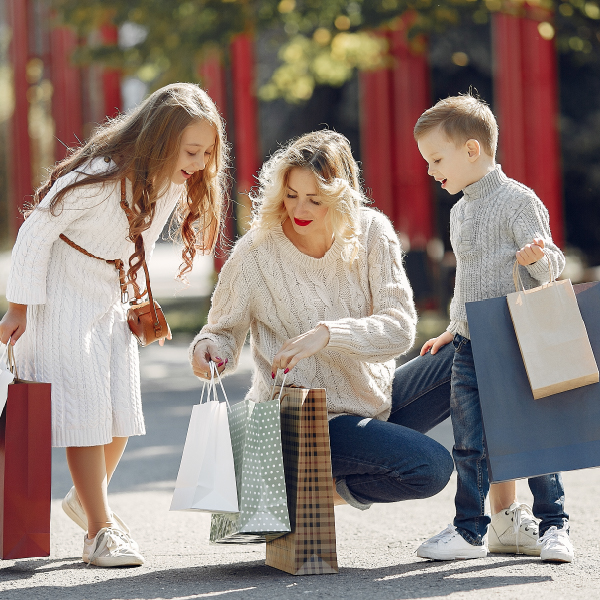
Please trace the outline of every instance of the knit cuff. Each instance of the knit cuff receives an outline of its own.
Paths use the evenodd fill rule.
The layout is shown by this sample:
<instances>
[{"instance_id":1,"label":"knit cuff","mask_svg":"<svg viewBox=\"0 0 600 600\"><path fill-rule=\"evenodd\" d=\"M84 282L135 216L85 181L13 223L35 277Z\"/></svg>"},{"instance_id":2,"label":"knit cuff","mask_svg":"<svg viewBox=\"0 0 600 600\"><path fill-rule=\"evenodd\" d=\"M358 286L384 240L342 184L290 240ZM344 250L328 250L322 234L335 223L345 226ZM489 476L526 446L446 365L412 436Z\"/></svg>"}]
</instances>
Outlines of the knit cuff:
<instances>
[{"instance_id":1,"label":"knit cuff","mask_svg":"<svg viewBox=\"0 0 600 600\"><path fill-rule=\"evenodd\" d=\"M549 259L546 255L540 259L534 263L526 266L526 268L532 277L541 283L549 282L550 278Z\"/></svg>"},{"instance_id":2,"label":"knit cuff","mask_svg":"<svg viewBox=\"0 0 600 600\"><path fill-rule=\"evenodd\" d=\"M329 332L329 341L327 345L328 349L356 352L356 343L353 343L356 337L356 333L353 327L349 323L342 321L322 321L317 324L326 326Z\"/></svg>"},{"instance_id":3,"label":"knit cuff","mask_svg":"<svg viewBox=\"0 0 600 600\"><path fill-rule=\"evenodd\" d=\"M199 333L193 340L190 345L188 349L188 356L190 364L194 363L193 362L193 357L195 348L198 343L202 341L209 340L219 347L219 343L223 340L219 340L216 336L209 334L205 334ZM223 376L226 370L234 368L233 361L233 357L226 350L219 348L221 356L219 357L229 362L222 374Z\"/></svg>"},{"instance_id":4,"label":"knit cuff","mask_svg":"<svg viewBox=\"0 0 600 600\"><path fill-rule=\"evenodd\" d=\"M46 303L46 292L45 287L43 289L32 287L12 285L9 283L5 295L8 302L25 305L37 305Z\"/></svg>"},{"instance_id":5,"label":"knit cuff","mask_svg":"<svg viewBox=\"0 0 600 600\"><path fill-rule=\"evenodd\" d=\"M446 330L454 335L458 333L461 328L461 321L451 320Z\"/></svg>"}]
</instances>

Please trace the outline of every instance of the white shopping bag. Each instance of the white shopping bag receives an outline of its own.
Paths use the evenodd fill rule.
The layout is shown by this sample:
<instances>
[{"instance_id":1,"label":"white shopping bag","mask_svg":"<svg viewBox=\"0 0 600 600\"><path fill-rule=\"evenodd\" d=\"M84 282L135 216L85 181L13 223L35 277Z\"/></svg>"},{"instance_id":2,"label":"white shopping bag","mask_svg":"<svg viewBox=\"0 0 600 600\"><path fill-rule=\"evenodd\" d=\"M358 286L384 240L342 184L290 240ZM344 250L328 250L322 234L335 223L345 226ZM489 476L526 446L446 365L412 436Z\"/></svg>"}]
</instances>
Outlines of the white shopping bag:
<instances>
[{"instance_id":1,"label":"white shopping bag","mask_svg":"<svg viewBox=\"0 0 600 600\"><path fill-rule=\"evenodd\" d=\"M1 414L7 401L8 391L8 385L12 383L14 379L14 375L11 370L10 370L6 361L7 350L7 346L4 346L4 349L0 358L0 414Z\"/></svg>"},{"instance_id":2,"label":"white shopping bag","mask_svg":"<svg viewBox=\"0 0 600 600\"><path fill-rule=\"evenodd\" d=\"M228 418L229 405L216 367L211 361L211 381L204 384L199 404L193 407L180 467L170 509L172 511L198 511L216 513L238 513L237 490ZM225 402L218 402L215 373L218 379L225 398ZM206 401L203 402L205 389L207 390Z\"/></svg>"}]
</instances>

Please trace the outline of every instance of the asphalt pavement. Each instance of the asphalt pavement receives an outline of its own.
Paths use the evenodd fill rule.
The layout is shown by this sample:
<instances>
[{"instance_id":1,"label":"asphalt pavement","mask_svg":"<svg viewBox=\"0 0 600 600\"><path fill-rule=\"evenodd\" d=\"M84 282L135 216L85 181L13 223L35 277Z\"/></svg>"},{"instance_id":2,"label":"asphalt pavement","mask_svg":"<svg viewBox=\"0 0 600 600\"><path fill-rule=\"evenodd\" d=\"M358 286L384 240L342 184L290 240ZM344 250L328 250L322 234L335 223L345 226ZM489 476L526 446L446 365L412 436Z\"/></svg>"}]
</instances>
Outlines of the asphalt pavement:
<instances>
[{"instance_id":1,"label":"asphalt pavement","mask_svg":"<svg viewBox=\"0 0 600 600\"><path fill-rule=\"evenodd\" d=\"M600 598L598 556L600 528L600 470L581 471L564 474L576 559L571 565L544 564L536 557L490 555L484 559L450 562L431 562L417 558L415 552L420 543L446 526L452 519L455 478L433 499L374 506L364 513L347 506L336 507L337 548L340 571L337 575L296 577L265 566L265 545L240 545L212 546L208 542L210 516L204 513L168 512L192 405L198 400L200 385L187 366L187 340L178 340L161 348L156 344L141 350L144 409L148 435L132 438L109 488L111 507L128 523L147 561L139 568L103 569L85 565L81 560L83 532L62 513L60 501L71 485L63 449L54 449L51 557L0 561L0 599L5 600L186 600L220 597L236 600L304 598L391 600L414 598L489 599ZM231 400L241 399L250 382L251 360L246 349L238 372L224 380ZM450 423L444 423L431 434L447 446L451 445ZM529 490L524 482L517 483L521 500L532 502Z\"/></svg>"}]
</instances>

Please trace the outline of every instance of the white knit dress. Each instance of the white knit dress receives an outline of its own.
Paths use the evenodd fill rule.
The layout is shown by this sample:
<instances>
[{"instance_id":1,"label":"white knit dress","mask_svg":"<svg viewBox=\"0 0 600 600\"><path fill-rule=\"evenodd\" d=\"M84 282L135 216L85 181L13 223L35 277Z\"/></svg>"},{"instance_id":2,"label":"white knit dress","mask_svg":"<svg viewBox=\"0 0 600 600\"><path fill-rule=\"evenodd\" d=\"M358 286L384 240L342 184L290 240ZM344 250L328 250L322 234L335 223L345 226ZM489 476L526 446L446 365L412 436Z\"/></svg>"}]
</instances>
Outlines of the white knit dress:
<instances>
[{"instance_id":1,"label":"white knit dress","mask_svg":"<svg viewBox=\"0 0 600 600\"><path fill-rule=\"evenodd\" d=\"M297 249L279 226L268 232L263 240L257 241L256 231L250 231L239 241L220 274L206 325L191 344L190 352L199 339L210 339L217 345L221 358L229 360L225 373L235 370L241 349L250 329L252 353L256 369L247 398L256 401L268 399L272 382L271 361L285 342L323 323L329 328L330 338L328 345L316 355L300 361L289 373L287 382L301 387L326 388L329 419L346 413L386 421L390 415L392 382L395 368L395 357L409 350L414 342L417 318L412 291L403 268L400 244L389 220L382 213L364 207L361 211L360 251L357 258L351 265L342 258L343 247L337 240L322 258L309 257Z\"/></svg>"},{"instance_id":2,"label":"white knit dress","mask_svg":"<svg viewBox=\"0 0 600 600\"><path fill-rule=\"evenodd\" d=\"M20 378L52 383L52 438L54 447L94 446L110 443L112 438L145 434L140 392L138 348L126 322L126 306L122 305L118 274L113 265L85 256L58 238L61 233L92 254L107 259L121 258L126 266L135 246L127 239L129 223L120 203L120 183L83 186L67 194L55 217L46 208L55 194L66 185L91 173L114 169L116 164L95 158L84 168L58 179L40 205L21 226L13 252L6 296L10 302L28 305L26 331L14 347ZM151 227L143 233L147 259L151 256L154 245L176 203L183 187L172 184L166 193L157 201L157 210ZM127 201L131 202L131 182L126 181ZM138 279L143 284L143 270Z\"/></svg>"}]
</instances>

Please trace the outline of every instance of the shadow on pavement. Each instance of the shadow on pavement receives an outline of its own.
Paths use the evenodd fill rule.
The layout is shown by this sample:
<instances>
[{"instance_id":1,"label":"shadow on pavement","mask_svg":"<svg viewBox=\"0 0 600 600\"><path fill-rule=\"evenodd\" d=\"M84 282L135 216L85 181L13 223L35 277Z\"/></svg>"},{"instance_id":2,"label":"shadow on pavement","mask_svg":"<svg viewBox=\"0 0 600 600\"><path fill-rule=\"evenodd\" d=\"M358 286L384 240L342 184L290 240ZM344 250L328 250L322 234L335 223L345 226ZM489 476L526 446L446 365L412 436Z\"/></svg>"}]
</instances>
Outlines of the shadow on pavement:
<instances>
[{"instance_id":1,"label":"shadow on pavement","mask_svg":"<svg viewBox=\"0 0 600 600\"><path fill-rule=\"evenodd\" d=\"M248 599L291 598L300 595L305 598L345 598L350 590L352 597L362 597L371 600L395 600L438 597L469 591L522 585L552 581L551 576L513 575L496 576L492 571L499 568L506 574L506 567L515 566L526 567L538 561L526 557L498 564L475 561L446 563L432 562L420 562L375 569L344 568L339 575L295 577L268 567L261 561L244 562L233 564L147 572L135 569L114 570L115 579L97 581L98 568L84 566L80 561L65 564L64 560L39 560L23 561L2 571L2 579L24 579L43 572L89 570L90 583L71 587L40 586L10 590L10 600L33 600L51 598L66 600L113 600L117 599L182 600L220 596Z\"/></svg>"}]
</instances>

